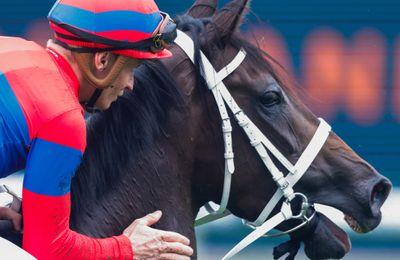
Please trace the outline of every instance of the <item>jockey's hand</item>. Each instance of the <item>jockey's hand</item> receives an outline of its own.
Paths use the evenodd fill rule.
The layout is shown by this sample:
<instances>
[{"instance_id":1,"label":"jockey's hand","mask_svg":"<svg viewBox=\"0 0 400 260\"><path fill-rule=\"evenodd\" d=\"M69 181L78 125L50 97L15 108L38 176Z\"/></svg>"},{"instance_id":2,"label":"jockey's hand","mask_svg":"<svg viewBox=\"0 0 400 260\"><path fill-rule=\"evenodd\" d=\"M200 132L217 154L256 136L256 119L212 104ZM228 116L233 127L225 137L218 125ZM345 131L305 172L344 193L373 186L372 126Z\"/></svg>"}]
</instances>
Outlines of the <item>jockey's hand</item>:
<instances>
[{"instance_id":1,"label":"jockey's hand","mask_svg":"<svg viewBox=\"0 0 400 260\"><path fill-rule=\"evenodd\" d=\"M134 254L134 260L151 259L166 259L164 260L190 259L190 257L193 253L193 249L189 246L191 242L187 238L177 233L168 231L164 231L152 228L150 226L158 222L162 215L161 211L157 211L142 218L135 220L128 228L124 230L123 234L129 238L131 242Z\"/></svg>"},{"instance_id":2,"label":"jockey's hand","mask_svg":"<svg viewBox=\"0 0 400 260\"><path fill-rule=\"evenodd\" d=\"M9 208L5 207L0 207L0 220L9 220L11 221L13 225L14 231L21 232L22 230L22 215L13 210Z\"/></svg>"}]
</instances>

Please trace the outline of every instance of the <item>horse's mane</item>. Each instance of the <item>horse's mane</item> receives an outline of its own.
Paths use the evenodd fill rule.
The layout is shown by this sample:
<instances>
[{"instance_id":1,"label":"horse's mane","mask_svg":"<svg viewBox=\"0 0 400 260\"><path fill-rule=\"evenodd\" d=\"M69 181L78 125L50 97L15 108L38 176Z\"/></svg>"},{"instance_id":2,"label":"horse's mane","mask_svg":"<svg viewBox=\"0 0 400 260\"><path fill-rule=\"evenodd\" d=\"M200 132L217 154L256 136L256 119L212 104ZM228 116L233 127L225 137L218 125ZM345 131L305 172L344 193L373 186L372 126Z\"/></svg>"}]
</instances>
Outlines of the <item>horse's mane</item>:
<instances>
[{"instance_id":1,"label":"horse's mane","mask_svg":"<svg viewBox=\"0 0 400 260\"><path fill-rule=\"evenodd\" d=\"M148 61L135 71L135 80L134 91L125 94L112 104L109 110L92 115L87 121L87 148L81 165L73 181L72 192L73 197L78 196L93 196L98 199L107 191L113 188L118 181L122 179L124 172L127 172L126 168L140 162L145 151L151 147L155 139L162 134L168 114L168 110L172 107L179 109L183 104L183 98L174 80L160 61ZM204 44L200 35L205 33L205 25L211 21L207 19L195 19L187 15L176 17L178 29L185 31L191 35L195 44L195 66L197 70L199 85L205 85L200 75L200 50L199 46ZM269 61L268 56L264 51L241 38L236 33L229 39L231 44L239 49L244 48L247 53L248 59L256 68L267 70L277 79L272 62ZM207 43L207 49L210 54L220 48L220 43ZM81 202L85 198L75 198Z\"/></svg>"},{"instance_id":2,"label":"horse's mane","mask_svg":"<svg viewBox=\"0 0 400 260\"><path fill-rule=\"evenodd\" d=\"M162 133L164 124L167 118L167 112L172 105L178 109L183 100L175 82L168 73L165 67L159 61L147 61L135 71L135 78L134 91L126 93L105 112L98 112L90 116L87 122L87 148L84 155L83 160L73 181L73 188L78 188L86 195L92 195L98 198L104 192L110 189L115 182L119 180L129 161L130 165L137 162L141 154L154 143L154 138ZM86 190L88 186L96 188L96 194L88 194Z\"/></svg>"}]
</instances>

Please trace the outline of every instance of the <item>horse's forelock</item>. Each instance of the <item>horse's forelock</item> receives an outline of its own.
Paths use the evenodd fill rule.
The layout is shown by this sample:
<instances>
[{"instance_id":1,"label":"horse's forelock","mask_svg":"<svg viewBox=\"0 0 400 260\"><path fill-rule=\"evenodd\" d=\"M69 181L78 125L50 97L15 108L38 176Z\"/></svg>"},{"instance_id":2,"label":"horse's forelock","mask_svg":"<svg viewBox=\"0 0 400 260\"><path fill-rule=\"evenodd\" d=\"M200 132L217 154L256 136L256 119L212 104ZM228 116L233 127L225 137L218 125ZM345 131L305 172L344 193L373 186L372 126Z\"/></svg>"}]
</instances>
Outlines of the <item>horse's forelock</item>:
<instances>
[{"instance_id":1,"label":"horse's forelock","mask_svg":"<svg viewBox=\"0 0 400 260\"><path fill-rule=\"evenodd\" d=\"M202 82L200 71L200 50L204 51L209 57L220 57L225 58L222 50L226 44L226 39L222 35L216 36L211 36L207 34L206 26L213 21L211 17L195 19L189 15L182 15L175 18L179 30L182 30L190 35L194 43L195 49L195 66L198 78L197 82ZM281 86L295 97L296 97L296 91L287 84L288 80L285 78L287 75L282 65L264 50L260 46L257 40L257 36L254 36L254 40L255 44L243 38L238 30L230 36L228 44L232 45L237 50L243 48L247 53L249 65L271 75ZM231 60L224 60L224 65L228 64ZM278 73L278 70L285 72L283 73ZM235 53L230 56L233 56L237 53Z\"/></svg>"}]
</instances>

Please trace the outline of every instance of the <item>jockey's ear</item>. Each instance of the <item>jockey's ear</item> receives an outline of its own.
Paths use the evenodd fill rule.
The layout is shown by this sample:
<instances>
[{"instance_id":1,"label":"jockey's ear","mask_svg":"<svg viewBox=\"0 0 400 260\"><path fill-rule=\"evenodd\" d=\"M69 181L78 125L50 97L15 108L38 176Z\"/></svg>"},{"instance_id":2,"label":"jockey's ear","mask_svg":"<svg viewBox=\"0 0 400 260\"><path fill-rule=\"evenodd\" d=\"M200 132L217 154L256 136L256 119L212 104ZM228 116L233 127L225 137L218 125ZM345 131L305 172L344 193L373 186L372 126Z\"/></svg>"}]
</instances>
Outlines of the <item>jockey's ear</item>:
<instances>
[{"instance_id":1,"label":"jockey's ear","mask_svg":"<svg viewBox=\"0 0 400 260\"><path fill-rule=\"evenodd\" d=\"M205 18L213 16L217 10L218 0L197 0L192 6L187 13L189 15L193 17L194 18Z\"/></svg>"},{"instance_id":2,"label":"jockey's ear","mask_svg":"<svg viewBox=\"0 0 400 260\"><path fill-rule=\"evenodd\" d=\"M100 71L104 71L111 67L113 64L115 60L115 56L113 53L109 52L98 52L93 55L93 65L94 69Z\"/></svg>"},{"instance_id":3,"label":"jockey's ear","mask_svg":"<svg viewBox=\"0 0 400 260\"><path fill-rule=\"evenodd\" d=\"M228 38L236 31L237 31L242 23L244 18L249 10L249 6L250 0L234 0L227 4L213 17L211 22L207 26L207 31L208 35L211 39L215 39L216 36L221 39Z\"/></svg>"}]
</instances>

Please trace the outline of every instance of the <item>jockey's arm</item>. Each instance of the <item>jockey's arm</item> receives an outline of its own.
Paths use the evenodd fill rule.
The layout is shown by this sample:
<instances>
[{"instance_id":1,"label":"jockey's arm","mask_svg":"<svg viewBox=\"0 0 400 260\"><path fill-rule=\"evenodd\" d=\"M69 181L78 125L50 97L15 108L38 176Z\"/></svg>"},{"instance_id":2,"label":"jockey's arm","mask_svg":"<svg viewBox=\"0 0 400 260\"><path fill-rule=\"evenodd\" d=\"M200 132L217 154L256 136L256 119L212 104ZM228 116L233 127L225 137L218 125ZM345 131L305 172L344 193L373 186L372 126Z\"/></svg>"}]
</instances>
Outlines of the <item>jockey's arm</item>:
<instances>
[{"instance_id":1,"label":"jockey's arm","mask_svg":"<svg viewBox=\"0 0 400 260\"><path fill-rule=\"evenodd\" d=\"M86 144L86 133L84 121L80 111L74 110L55 118L41 129L32 143L27 162L23 190L23 217L24 225L23 248L39 259L133 259L133 254L130 240L124 235L103 239L95 239L77 233L69 229L70 203L70 188L71 180L81 160Z\"/></svg>"}]
</instances>

